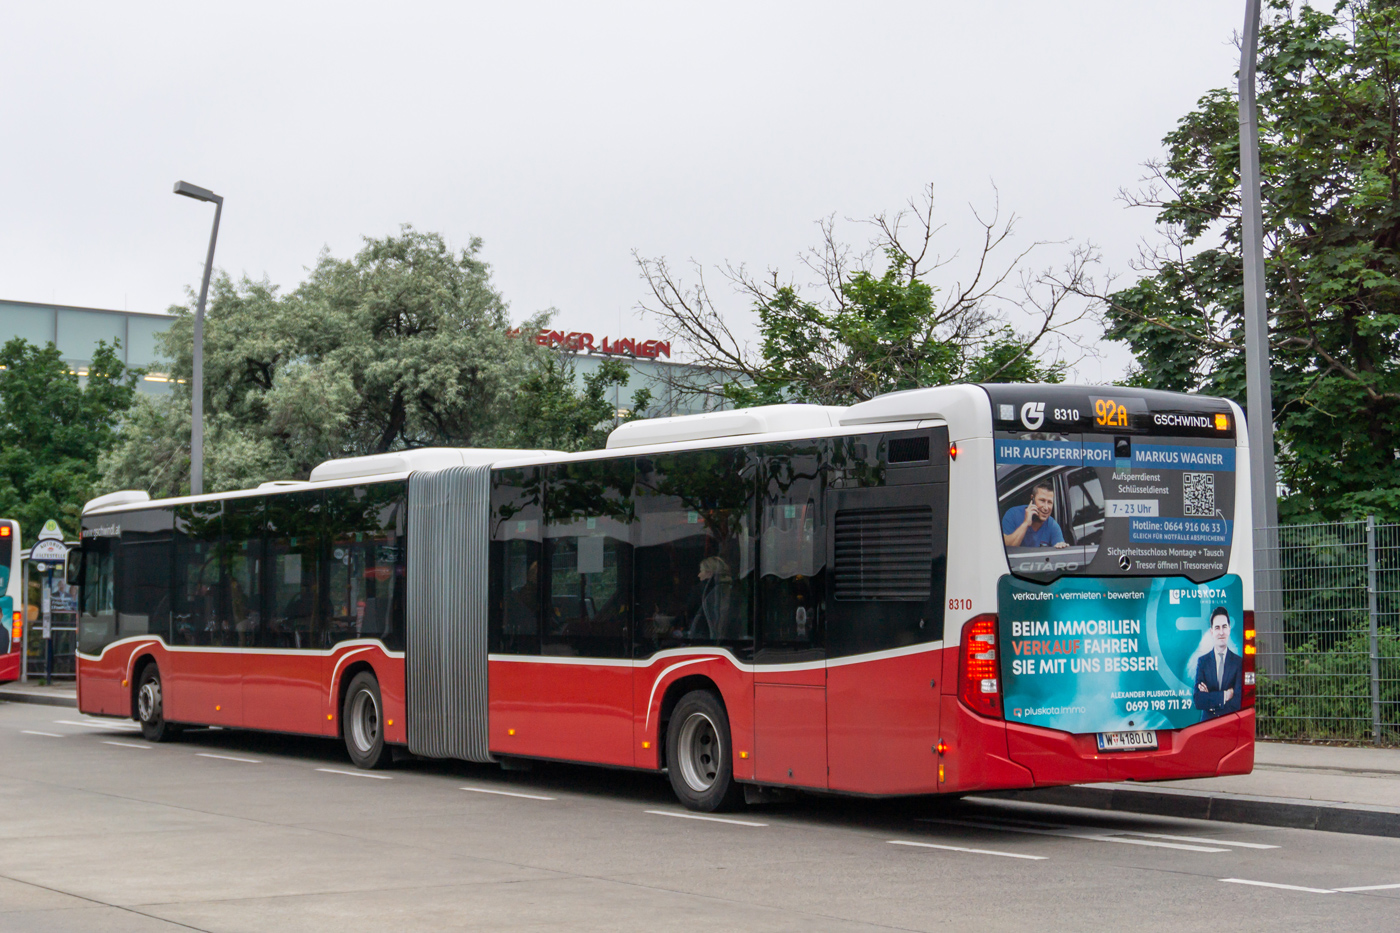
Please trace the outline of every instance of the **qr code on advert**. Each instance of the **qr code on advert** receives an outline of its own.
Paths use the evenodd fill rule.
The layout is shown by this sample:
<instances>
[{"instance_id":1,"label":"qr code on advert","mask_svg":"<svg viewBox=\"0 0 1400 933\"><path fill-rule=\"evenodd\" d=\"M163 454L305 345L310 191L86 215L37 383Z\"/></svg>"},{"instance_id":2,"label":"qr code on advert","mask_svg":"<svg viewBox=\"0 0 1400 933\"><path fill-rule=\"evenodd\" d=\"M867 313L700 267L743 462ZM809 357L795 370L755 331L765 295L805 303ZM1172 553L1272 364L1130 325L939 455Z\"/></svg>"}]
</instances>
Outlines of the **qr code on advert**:
<instances>
[{"instance_id":1,"label":"qr code on advert","mask_svg":"<svg viewBox=\"0 0 1400 933\"><path fill-rule=\"evenodd\" d=\"M1214 473L1195 473L1187 472L1183 475L1183 515L1187 517L1212 517L1216 511L1215 502Z\"/></svg>"}]
</instances>

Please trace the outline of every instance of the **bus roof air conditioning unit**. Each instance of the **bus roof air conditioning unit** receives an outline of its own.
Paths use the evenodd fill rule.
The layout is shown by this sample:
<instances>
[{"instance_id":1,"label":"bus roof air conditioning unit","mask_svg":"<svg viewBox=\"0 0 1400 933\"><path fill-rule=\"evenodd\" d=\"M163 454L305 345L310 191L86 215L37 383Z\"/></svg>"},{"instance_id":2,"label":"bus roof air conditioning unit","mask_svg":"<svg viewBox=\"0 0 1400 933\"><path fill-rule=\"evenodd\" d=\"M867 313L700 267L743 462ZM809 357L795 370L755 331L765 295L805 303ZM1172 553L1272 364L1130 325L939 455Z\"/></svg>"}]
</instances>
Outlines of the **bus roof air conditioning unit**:
<instances>
[{"instance_id":1,"label":"bus roof air conditioning unit","mask_svg":"<svg viewBox=\"0 0 1400 933\"><path fill-rule=\"evenodd\" d=\"M383 476L429 470L438 470L453 467L482 465L516 457L556 453L551 451L473 448L422 448L326 461L313 469L310 475L310 482L329 482L364 477Z\"/></svg>"},{"instance_id":2,"label":"bus roof air conditioning unit","mask_svg":"<svg viewBox=\"0 0 1400 933\"><path fill-rule=\"evenodd\" d=\"M82 510L86 512L96 509L112 507L150 501L150 496L145 490L122 490L88 500Z\"/></svg>"},{"instance_id":3,"label":"bus roof air conditioning unit","mask_svg":"<svg viewBox=\"0 0 1400 933\"><path fill-rule=\"evenodd\" d=\"M783 404L691 415L638 420L621 425L610 433L606 446L610 449L634 447L749 435L826 429L837 425L844 408L811 404Z\"/></svg>"}]
</instances>

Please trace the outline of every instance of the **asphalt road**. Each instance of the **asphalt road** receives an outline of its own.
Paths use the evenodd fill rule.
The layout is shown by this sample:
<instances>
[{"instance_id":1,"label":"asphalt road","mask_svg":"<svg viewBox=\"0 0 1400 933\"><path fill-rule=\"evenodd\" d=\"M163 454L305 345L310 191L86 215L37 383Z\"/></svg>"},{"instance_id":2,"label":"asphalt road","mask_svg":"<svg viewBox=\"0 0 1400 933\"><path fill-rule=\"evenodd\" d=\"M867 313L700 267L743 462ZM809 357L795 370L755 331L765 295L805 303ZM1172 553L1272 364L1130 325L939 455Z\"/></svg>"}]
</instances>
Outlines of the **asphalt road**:
<instances>
[{"instance_id":1,"label":"asphalt road","mask_svg":"<svg viewBox=\"0 0 1400 933\"><path fill-rule=\"evenodd\" d=\"M407 762L373 777L352 768L338 742L227 731L194 731L174 745L148 746L131 724L88 718L66 709L0 702L0 931L35 931L432 930L764 931L987 930L1387 930L1400 928L1400 840L1112 814L976 799L956 803L815 798L700 819L676 805L663 776L550 765L524 773L461 763Z\"/></svg>"}]
</instances>

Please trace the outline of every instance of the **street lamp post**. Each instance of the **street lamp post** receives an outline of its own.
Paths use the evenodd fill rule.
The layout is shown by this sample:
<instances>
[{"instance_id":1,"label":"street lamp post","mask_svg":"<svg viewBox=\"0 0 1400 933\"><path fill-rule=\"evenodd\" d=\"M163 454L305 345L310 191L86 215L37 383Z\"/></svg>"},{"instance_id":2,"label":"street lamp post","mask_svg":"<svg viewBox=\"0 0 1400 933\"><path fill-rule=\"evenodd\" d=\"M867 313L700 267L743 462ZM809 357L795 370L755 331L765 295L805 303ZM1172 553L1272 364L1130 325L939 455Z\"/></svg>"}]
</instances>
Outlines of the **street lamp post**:
<instances>
[{"instance_id":1,"label":"street lamp post","mask_svg":"<svg viewBox=\"0 0 1400 933\"><path fill-rule=\"evenodd\" d=\"M210 282L223 198L209 190L179 180L174 187L174 193L201 201L216 203L216 207L200 294L194 323L193 346L191 465L191 495L203 494L203 328L207 296Z\"/></svg>"},{"instance_id":2,"label":"street lamp post","mask_svg":"<svg viewBox=\"0 0 1400 933\"><path fill-rule=\"evenodd\" d=\"M1255 97L1257 49L1261 9L1260 0L1247 0L1239 77L1239 118L1241 174L1242 250L1247 393L1252 519L1254 530L1255 609L1261 671L1276 676L1283 674L1284 659L1280 628L1277 535L1277 507L1268 320L1264 264L1258 128Z\"/></svg>"}]
</instances>

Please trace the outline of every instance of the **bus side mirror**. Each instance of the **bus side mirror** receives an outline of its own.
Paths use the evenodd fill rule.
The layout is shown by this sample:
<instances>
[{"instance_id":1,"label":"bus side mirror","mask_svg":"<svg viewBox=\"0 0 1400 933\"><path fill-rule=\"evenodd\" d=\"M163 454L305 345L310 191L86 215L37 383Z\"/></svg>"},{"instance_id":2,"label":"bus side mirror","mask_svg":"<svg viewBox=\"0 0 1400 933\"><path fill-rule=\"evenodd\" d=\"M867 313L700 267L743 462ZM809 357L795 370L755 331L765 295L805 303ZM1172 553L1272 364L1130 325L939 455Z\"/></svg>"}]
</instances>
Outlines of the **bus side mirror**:
<instances>
[{"instance_id":1,"label":"bus side mirror","mask_svg":"<svg viewBox=\"0 0 1400 933\"><path fill-rule=\"evenodd\" d=\"M66 583L71 586L80 586L82 581L82 569L83 565L82 554L80 550L74 549L70 553L66 562L66 573L65 575Z\"/></svg>"}]
</instances>

